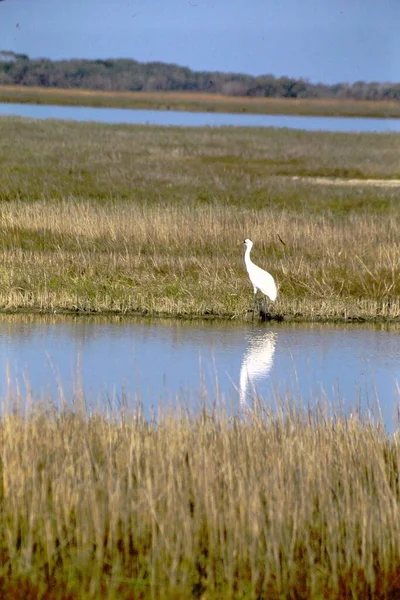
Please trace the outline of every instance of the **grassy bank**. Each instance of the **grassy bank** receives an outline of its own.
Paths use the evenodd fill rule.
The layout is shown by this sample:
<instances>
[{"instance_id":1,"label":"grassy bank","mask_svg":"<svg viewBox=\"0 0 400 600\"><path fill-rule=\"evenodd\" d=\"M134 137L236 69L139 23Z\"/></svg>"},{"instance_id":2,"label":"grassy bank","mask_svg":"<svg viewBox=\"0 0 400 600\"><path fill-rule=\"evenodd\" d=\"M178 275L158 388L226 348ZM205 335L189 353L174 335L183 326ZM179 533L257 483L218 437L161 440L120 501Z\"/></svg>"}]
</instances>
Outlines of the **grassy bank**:
<instances>
[{"instance_id":1,"label":"grassy bank","mask_svg":"<svg viewBox=\"0 0 400 600\"><path fill-rule=\"evenodd\" d=\"M139 109L166 110L180 110L196 112L216 112L258 114L277 114L356 117L400 118L400 103L395 101L387 101L303 99L232 97L213 94L189 92L111 92L84 90L15 86L0 86L0 102L41 104Z\"/></svg>"},{"instance_id":2,"label":"grassy bank","mask_svg":"<svg viewBox=\"0 0 400 600\"><path fill-rule=\"evenodd\" d=\"M400 589L400 498L399 475L400 448L398 438L388 436L383 428L354 417L329 419L322 408L314 414L281 406L273 416L258 411L246 420L232 420L205 410L189 415L186 408L158 416L155 423L145 423L138 415L115 421L97 415L88 419L78 410L74 413L43 408L29 411L24 418L6 413L0 420L1 464L0 559L0 589L2 597L60 599L107 598L211 598L396 598Z\"/></svg>"},{"instance_id":3,"label":"grassy bank","mask_svg":"<svg viewBox=\"0 0 400 600\"><path fill-rule=\"evenodd\" d=\"M116 126L4 119L0 121L0 246L2 257L0 268L0 307L4 310L103 312L223 317L243 319L251 318L252 290L244 268L242 240L247 236L254 240L253 260L271 272L279 284L279 298L272 312L287 319L332 319L398 320L400 316L400 249L399 188L370 186L370 180L399 178L400 135L329 134L279 130L219 129L196 129ZM357 185L321 185L321 178L357 179Z\"/></svg>"}]
</instances>

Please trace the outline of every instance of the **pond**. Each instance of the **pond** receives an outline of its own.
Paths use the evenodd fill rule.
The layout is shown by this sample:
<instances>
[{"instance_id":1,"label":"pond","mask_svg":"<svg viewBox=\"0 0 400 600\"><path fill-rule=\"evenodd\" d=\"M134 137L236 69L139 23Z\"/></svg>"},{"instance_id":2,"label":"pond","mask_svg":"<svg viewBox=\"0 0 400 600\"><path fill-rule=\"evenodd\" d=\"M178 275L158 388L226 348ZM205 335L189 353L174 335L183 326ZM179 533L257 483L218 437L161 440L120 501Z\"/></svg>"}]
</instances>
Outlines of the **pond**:
<instances>
[{"instance_id":1,"label":"pond","mask_svg":"<svg viewBox=\"0 0 400 600\"><path fill-rule=\"evenodd\" d=\"M113 124L148 124L152 125L196 127L205 126L219 127L224 126L264 127L288 128L314 131L351 132L400 132L400 119L367 118L359 117L327 117L284 115L237 114L159 110L138 110L111 108L98 108L79 106L62 106L4 103L0 103L0 116L17 116L38 119L55 119L81 121L89 121Z\"/></svg>"},{"instance_id":2,"label":"pond","mask_svg":"<svg viewBox=\"0 0 400 600\"><path fill-rule=\"evenodd\" d=\"M96 408L103 411L113 407L118 411L125 402L128 408L142 403L145 414L149 415L152 407L163 406L178 400L190 407L198 406L200 401L227 403L232 411L251 407L256 394L264 404L273 406L277 398L287 398L289 403L301 402L311 408L318 402L334 403L346 412L360 408L363 413L370 411L382 417L389 430L395 429L400 396L400 328L389 329L354 325L348 326L269 324L256 325L208 322L197 322L86 318L2 316L0 320L0 396L4 405L18 391L24 399L30 392L35 399L50 398L58 403L63 394L69 403L74 394L83 391L88 409Z\"/></svg>"}]
</instances>

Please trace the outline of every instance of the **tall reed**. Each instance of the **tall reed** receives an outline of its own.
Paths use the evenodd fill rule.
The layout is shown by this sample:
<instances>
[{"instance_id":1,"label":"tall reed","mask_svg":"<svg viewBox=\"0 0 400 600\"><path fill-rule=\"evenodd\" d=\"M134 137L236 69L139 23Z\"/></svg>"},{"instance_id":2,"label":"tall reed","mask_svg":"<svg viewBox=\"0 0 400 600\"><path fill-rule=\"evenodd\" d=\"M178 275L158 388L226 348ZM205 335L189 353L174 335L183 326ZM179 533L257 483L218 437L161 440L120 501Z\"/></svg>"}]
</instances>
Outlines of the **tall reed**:
<instances>
[{"instance_id":1,"label":"tall reed","mask_svg":"<svg viewBox=\"0 0 400 600\"><path fill-rule=\"evenodd\" d=\"M400 496L399 473L400 449L398 436L389 436L382 427L354 416L330 418L322 406L313 412L290 408L291 402L278 399L273 412L259 406L244 418L228 418L223 409L217 413L206 406L195 413L183 405L173 413L164 410L148 423L139 413L116 418L95 415L87 416L78 408L58 411L46 406L15 413L5 412L0 422L1 465L0 558L0 592L7 598L33 597L60 598L295 598L394 598L399 592L400 558Z\"/></svg>"}]
</instances>

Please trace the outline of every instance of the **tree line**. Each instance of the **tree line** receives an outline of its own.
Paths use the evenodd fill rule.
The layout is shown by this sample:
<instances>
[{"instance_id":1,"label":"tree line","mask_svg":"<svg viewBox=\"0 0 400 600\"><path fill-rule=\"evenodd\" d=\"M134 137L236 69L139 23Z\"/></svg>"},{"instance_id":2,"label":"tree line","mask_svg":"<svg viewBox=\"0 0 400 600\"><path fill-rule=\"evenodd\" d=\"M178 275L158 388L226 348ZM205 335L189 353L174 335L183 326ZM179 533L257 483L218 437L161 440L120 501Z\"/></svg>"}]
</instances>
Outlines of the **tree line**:
<instances>
[{"instance_id":1,"label":"tree line","mask_svg":"<svg viewBox=\"0 0 400 600\"><path fill-rule=\"evenodd\" d=\"M215 93L231 96L251 96L281 98L336 98L364 100L400 100L400 83L387 83L358 81L354 83L339 83L332 85L320 83L312 83L305 78L277 77L271 74L257 76L235 73L196 71L174 64L159 62L142 63L132 59L123 59L89 60L79 59L54 61L42 58L30 59L27 55L4 51L0 55L0 85L41 86L55 88L67 88L112 91L189 91Z\"/></svg>"}]
</instances>

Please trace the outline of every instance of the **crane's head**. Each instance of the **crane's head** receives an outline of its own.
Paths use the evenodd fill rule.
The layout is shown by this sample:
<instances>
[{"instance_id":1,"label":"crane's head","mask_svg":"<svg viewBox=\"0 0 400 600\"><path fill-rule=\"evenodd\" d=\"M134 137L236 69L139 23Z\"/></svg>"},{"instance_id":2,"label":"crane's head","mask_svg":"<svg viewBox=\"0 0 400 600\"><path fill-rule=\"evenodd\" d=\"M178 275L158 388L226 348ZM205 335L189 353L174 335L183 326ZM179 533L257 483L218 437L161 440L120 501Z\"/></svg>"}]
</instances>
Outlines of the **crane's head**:
<instances>
[{"instance_id":1,"label":"crane's head","mask_svg":"<svg viewBox=\"0 0 400 600\"><path fill-rule=\"evenodd\" d=\"M247 246L246 247L251 249L253 245L253 242L249 239L245 239L243 243Z\"/></svg>"}]
</instances>

